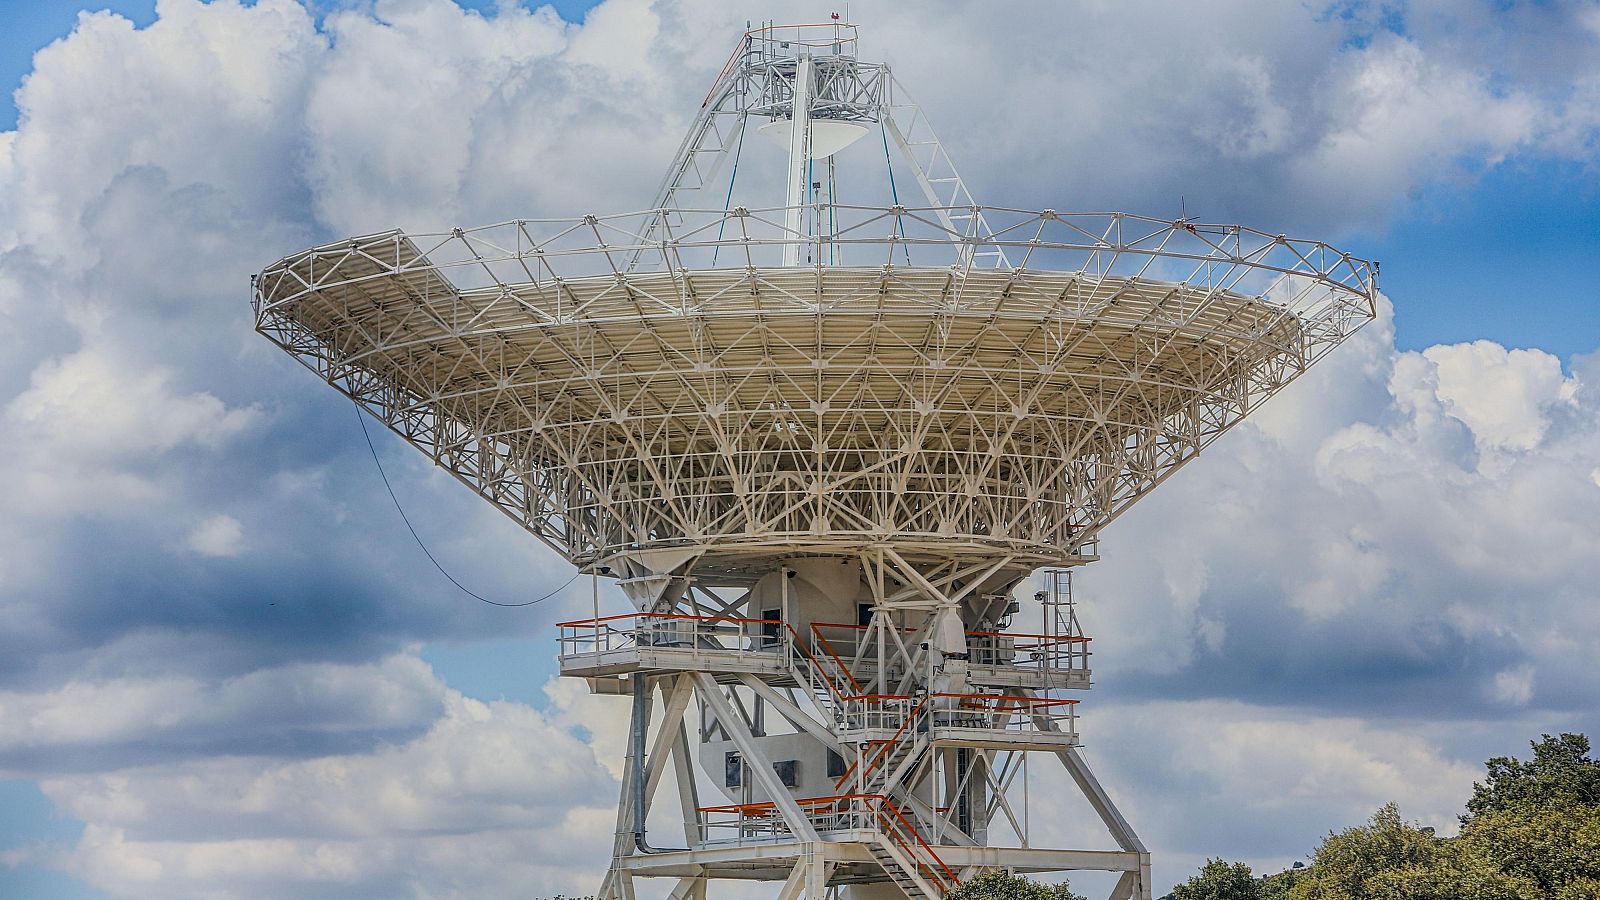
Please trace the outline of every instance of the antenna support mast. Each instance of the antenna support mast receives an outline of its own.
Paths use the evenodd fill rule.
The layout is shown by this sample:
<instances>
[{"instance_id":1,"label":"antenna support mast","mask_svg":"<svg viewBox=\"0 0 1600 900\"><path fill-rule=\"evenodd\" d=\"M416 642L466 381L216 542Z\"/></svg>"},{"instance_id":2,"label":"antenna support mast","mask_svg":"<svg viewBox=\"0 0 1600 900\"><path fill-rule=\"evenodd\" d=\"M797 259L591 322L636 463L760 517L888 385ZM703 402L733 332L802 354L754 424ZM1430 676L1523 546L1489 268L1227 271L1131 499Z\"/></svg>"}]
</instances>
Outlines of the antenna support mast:
<instances>
[{"instance_id":1,"label":"antenna support mast","mask_svg":"<svg viewBox=\"0 0 1600 900\"><path fill-rule=\"evenodd\" d=\"M417 234L381 231L283 257L253 280L257 329L578 568L613 580L626 610L560 624L560 673L630 701L630 737L603 900L634 900L637 878L673 879L669 900L701 900L716 879L770 880L780 900L938 900L981 870L1104 872L1111 900L1150 900L1150 855L1079 752L1078 703L1090 686L1089 650L1065 570L1097 560L1099 532L1375 315L1376 267L1324 244L1246 228L1126 214L984 208L975 203L936 136L885 65L859 59L855 26L842 23L749 29L717 77L648 210ZM1041 762L1063 766L1107 838L1100 850L1041 847L1030 810L1030 776ZM776 144L768 164L740 180L741 149L751 131ZM902 203L897 183L921 197Z\"/></svg>"}]
</instances>

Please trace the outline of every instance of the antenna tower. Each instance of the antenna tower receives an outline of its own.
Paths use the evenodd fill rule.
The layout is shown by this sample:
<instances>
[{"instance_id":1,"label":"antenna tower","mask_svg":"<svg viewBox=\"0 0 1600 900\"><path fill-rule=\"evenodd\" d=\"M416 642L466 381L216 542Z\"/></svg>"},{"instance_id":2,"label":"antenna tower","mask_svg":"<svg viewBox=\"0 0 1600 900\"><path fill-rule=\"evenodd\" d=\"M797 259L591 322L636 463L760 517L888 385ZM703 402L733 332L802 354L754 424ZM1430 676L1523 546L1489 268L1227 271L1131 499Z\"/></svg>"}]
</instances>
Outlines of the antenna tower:
<instances>
[{"instance_id":1,"label":"antenna tower","mask_svg":"<svg viewBox=\"0 0 1600 900\"><path fill-rule=\"evenodd\" d=\"M1121 214L980 207L922 113L885 65L860 59L855 25L834 23L749 29L714 81L649 210L414 234L387 231L320 246L276 261L252 281L258 330L584 572L616 581L627 605L559 625L560 673L631 701L631 734L603 900L632 900L639 878L667 878L669 900L701 899L716 879L771 880L780 897L938 900L982 870L1113 872L1111 898L1151 898L1150 855L1079 752L1079 700L1090 687L1090 640L1080 630L1067 570L1096 560L1100 530L1375 315L1376 267L1325 245L1241 227ZM1089 850L1042 847L1031 825L1062 800L1030 790L1030 764L1062 766L1106 833L1106 846Z\"/></svg>"}]
</instances>

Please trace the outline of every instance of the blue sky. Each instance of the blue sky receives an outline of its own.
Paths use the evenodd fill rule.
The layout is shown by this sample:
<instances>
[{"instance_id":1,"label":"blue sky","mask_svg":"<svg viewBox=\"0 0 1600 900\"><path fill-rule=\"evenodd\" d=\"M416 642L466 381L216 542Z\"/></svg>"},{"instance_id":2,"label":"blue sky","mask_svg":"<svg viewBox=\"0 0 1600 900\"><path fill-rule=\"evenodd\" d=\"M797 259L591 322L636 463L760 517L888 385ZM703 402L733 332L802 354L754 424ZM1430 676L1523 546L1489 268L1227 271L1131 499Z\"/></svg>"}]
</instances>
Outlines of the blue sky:
<instances>
[{"instance_id":1,"label":"blue sky","mask_svg":"<svg viewBox=\"0 0 1600 900\"><path fill-rule=\"evenodd\" d=\"M8 96L20 85L23 78L32 68L32 56L38 49L69 34L75 26L80 12L108 10L124 17L137 26L143 27L151 23L156 17L156 0L107 0L95 3L84 3L73 0L19 0L8 4L4 14L5 33L0 38L0 84L4 84ZM580 22L585 12L596 4L588 0L560 0L549 5L569 21ZM14 128L18 119L14 102L0 108L0 130ZM460 6L491 14L497 6L493 0L464 0ZM340 8L340 4L323 0L315 6L321 10Z\"/></svg>"},{"instance_id":2,"label":"blue sky","mask_svg":"<svg viewBox=\"0 0 1600 900\"><path fill-rule=\"evenodd\" d=\"M20 1L0 10L0 79L28 111L0 105L0 456L12 494L0 508L0 896L384 896L423 891L589 893L596 834L580 814L610 807L605 706L551 682L551 624L588 606L583 584L529 611L491 610L457 594L420 555L391 506L348 405L251 332L246 277L281 254L347 234L631 208L643 204L751 7L729 1L558 3L559 20L516 7L425 0L299 5L137 1L104 5L123 16L74 32L79 4ZM1518 751L1542 730L1599 730L1600 569L1600 2L1282 3L1235 0L1144 15L1124 7L1018 4L1011 21L975 18L959 4L852 3L869 39L925 106L980 200L1022 206L1191 214L1321 239L1382 263L1388 314L1112 528L1082 583L1100 658L1085 721L1106 777L1158 850L1169 882L1209 854L1280 866L1388 799L1445 827L1485 757ZM568 567L398 442L373 432L389 475L435 555L477 592L508 600L537 595L566 581ZM416 785L410 774L501 770L522 772L505 785ZM470 846L517 862L464 875L442 861ZM349 828L349 809L394 827ZM407 815L453 824L428 836ZM962 44L960 64L924 48ZM331 854L345 866L337 879L316 867ZM1213 746L1206 760L1174 748Z\"/></svg>"},{"instance_id":3,"label":"blue sky","mask_svg":"<svg viewBox=\"0 0 1600 900\"><path fill-rule=\"evenodd\" d=\"M1591 162L1525 160L1491 168L1478 178L1428 185L1380 230L1355 233L1363 254L1387 264L1384 284L1410 301L1397 313L1398 342L1408 348L1486 338L1517 347L1539 346L1563 357L1593 349L1584 339L1583 314L1593 314L1600 277L1600 181ZM70 33L80 11L111 10L144 27L155 18L155 0L115 0L89 4L65 0L20 0L6 9L6 31L0 39L0 81L11 94L30 70L35 50ZM550 5L567 20L580 23L593 1L564 0ZM17 114L14 102L0 107L0 129L15 127ZM489 15L496 7L494 0L461 0L460 5ZM1535 287L1541 302L1522 300ZM1388 23L1403 32L1403 18ZM322 3L323 11L338 4Z\"/></svg>"}]
</instances>

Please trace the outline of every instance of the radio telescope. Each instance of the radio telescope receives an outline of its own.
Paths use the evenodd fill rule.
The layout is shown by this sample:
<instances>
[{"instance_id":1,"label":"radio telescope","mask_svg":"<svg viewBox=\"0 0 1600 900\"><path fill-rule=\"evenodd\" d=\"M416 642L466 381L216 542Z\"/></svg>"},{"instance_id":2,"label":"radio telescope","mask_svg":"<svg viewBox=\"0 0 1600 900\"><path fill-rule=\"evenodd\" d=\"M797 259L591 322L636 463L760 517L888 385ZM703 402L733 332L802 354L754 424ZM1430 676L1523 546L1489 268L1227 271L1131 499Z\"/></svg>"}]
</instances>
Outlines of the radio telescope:
<instances>
[{"instance_id":1,"label":"radio telescope","mask_svg":"<svg viewBox=\"0 0 1600 900\"><path fill-rule=\"evenodd\" d=\"M560 625L559 668L599 693L631 696L631 737L604 900L633 900L636 878L671 878L670 900L702 899L714 879L773 880L780 898L939 898L981 870L1117 872L1112 898L1150 898L1150 855L1079 754L1077 697L1090 686L1089 645L1073 609L1069 570L1095 560L1100 530L1375 315L1376 267L1323 244L1232 226L1131 215L985 207L975 202L925 117L885 65L860 59L854 25L763 26L743 34L704 102L650 209L636 213L518 221L431 234L374 233L292 254L253 279L257 329L580 569L617 582L633 609ZM1029 806L1059 807L1061 796L1030 796L1027 760L1061 763L1109 835L1098 851L1040 847ZM664 783L676 784L676 808L656 803ZM1040 568L1045 589L1014 600Z\"/></svg>"}]
</instances>

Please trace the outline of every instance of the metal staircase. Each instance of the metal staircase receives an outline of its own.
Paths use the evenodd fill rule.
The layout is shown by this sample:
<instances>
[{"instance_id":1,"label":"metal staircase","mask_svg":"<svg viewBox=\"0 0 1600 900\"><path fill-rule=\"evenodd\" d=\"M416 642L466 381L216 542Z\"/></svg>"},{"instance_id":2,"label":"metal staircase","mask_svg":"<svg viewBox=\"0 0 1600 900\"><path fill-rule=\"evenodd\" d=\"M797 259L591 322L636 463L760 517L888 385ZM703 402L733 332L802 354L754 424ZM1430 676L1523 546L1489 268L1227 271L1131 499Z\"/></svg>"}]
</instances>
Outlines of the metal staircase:
<instances>
[{"instance_id":1,"label":"metal staircase","mask_svg":"<svg viewBox=\"0 0 1600 900\"><path fill-rule=\"evenodd\" d=\"M869 851L886 873L903 892L914 900L937 900L937 895L931 894L925 888L924 883L912 873L913 867L886 842L876 841L869 845Z\"/></svg>"},{"instance_id":2,"label":"metal staircase","mask_svg":"<svg viewBox=\"0 0 1600 900\"><path fill-rule=\"evenodd\" d=\"M914 704L909 696L880 698L864 694L859 680L815 627L812 642L802 642L797 632L785 625L793 649L789 659L795 683L805 686L819 708L832 714L832 730L842 746L854 742L860 746L849 769L835 782L836 798L821 798L869 815L853 817L876 832L867 849L887 875L911 900L940 900L960 882L900 805L907 800L903 781L908 773L914 771L929 749L926 733L926 696ZM879 724L896 726L890 738L850 741L851 704L864 708L883 700L898 704L900 715ZM851 790L852 779L858 789Z\"/></svg>"},{"instance_id":3,"label":"metal staircase","mask_svg":"<svg viewBox=\"0 0 1600 900\"><path fill-rule=\"evenodd\" d=\"M1075 700L1038 695L1058 687L1088 687L1087 640L1078 626L1064 580L1051 579L1039 598L1047 617L1040 633L967 630L968 693L930 693L923 679L906 676L930 664L922 632L887 621L866 626L815 621L798 627L778 617L751 618L720 612L644 612L561 623L562 671L591 677L598 689L644 672L674 683L691 678L728 694L765 684L751 699L758 704L763 696L791 716L811 720L804 726L847 761L842 775L828 777L826 795L796 797L769 780L762 792L781 799L696 807L699 836L684 853L720 853L755 842L794 847L817 840L857 845L854 878L888 878L911 900L942 900L961 883L956 871L973 864L970 849L985 842L966 822L968 775L941 783L939 754L1032 751L1060 754L1076 746ZM732 727L742 716L757 736L765 733L749 708L737 713L725 697L714 717ZM1005 773L984 768L990 791L1001 791ZM912 693L872 693L910 687ZM1134 857L1117 866L1142 864Z\"/></svg>"}]
</instances>

